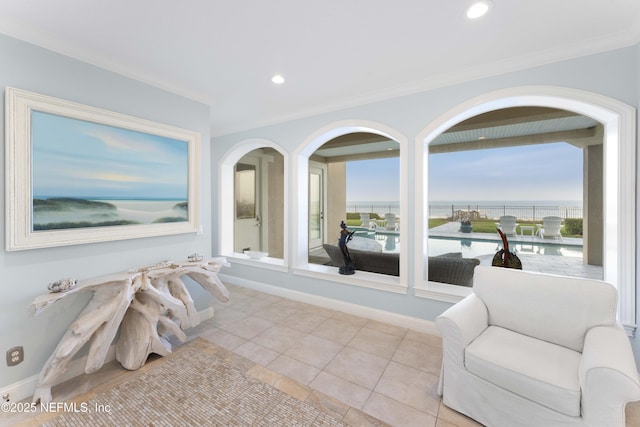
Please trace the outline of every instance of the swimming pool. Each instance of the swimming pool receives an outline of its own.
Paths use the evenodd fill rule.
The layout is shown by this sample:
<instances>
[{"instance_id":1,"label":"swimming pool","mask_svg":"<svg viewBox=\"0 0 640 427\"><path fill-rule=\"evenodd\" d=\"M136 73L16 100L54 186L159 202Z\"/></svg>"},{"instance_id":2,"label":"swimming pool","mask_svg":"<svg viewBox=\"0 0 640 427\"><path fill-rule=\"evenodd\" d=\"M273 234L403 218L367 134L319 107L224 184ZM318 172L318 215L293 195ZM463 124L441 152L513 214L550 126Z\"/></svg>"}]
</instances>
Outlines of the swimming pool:
<instances>
[{"instance_id":1,"label":"swimming pool","mask_svg":"<svg viewBox=\"0 0 640 427\"><path fill-rule=\"evenodd\" d=\"M376 240L382 247L382 251L388 253L399 253L400 249L400 244L399 233L396 231L379 230L373 231L363 228L354 227L351 229L355 231L354 236L367 238Z\"/></svg>"},{"instance_id":2,"label":"swimming pool","mask_svg":"<svg viewBox=\"0 0 640 427\"><path fill-rule=\"evenodd\" d=\"M469 258L485 255L493 255L502 248L502 242L497 240L465 239L451 238L431 236L428 240L428 247L429 255L433 256L451 252L461 252L464 258ZM509 246L510 250L520 254L549 255L573 257L583 257L582 246L576 245L565 245L553 243L553 244L534 241L519 240L517 241L511 241Z\"/></svg>"},{"instance_id":3,"label":"swimming pool","mask_svg":"<svg viewBox=\"0 0 640 427\"><path fill-rule=\"evenodd\" d=\"M428 240L428 256L434 256L452 252L461 252L463 257L470 258L486 255L493 255L502 248L502 241L494 240L448 237L436 236L430 236ZM510 249L518 254L549 255L583 258L583 247L579 245L570 245L559 243L546 243L533 240L529 241L526 237L521 240L510 241ZM399 240L399 233L390 231L367 231L361 230L355 235L374 239L382 245L383 252L398 253L400 249Z\"/></svg>"}]
</instances>

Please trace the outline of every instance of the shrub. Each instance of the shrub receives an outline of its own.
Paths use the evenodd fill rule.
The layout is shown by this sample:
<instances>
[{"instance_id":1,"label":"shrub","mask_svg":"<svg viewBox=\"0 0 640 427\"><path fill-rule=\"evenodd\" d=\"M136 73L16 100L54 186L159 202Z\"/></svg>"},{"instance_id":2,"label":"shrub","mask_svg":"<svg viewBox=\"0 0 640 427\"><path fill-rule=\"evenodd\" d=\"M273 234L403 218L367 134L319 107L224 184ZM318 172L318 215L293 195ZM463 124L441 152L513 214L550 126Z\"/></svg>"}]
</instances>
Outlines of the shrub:
<instances>
[{"instance_id":1,"label":"shrub","mask_svg":"<svg viewBox=\"0 0 640 427\"><path fill-rule=\"evenodd\" d=\"M346 216L347 220L356 220L354 219L360 220L360 213L358 212L348 212L346 213L347 217ZM384 219L378 215L380 214L374 213L370 213L370 219L375 220Z\"/></svg>"},{"instance_id":2,"label":"shrub","mask_svg":"<svg viewBox=\"0 0 640 427\"><path fill-rule=\"evenodd\" d=\"M567 235L583 235L583 218L569 218L565 220L565 224L564 228Z\"/></svg>"}]
</instances>

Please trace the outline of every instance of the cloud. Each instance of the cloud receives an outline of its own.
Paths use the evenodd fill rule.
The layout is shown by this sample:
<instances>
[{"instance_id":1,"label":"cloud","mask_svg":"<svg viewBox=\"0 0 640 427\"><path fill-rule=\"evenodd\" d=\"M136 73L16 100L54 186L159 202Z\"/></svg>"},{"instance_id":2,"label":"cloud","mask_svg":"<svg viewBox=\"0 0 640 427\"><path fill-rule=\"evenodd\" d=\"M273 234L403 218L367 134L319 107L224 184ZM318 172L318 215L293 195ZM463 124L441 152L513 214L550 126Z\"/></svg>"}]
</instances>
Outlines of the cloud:
<instances>
[{"instance_id":1,"label":"cloud","mask_svg":"<svg viewBox=\"0 0 640 427\"><path fill-rule=\"evenodd\" d=\"M154 182L156 181L151 179L147 176L138 176L128 175L111 172L105 172L101 173L93 172L89 172L83 175L85 179L108 181L125 182L137 183Z\"/></svg>"}]
</instances>

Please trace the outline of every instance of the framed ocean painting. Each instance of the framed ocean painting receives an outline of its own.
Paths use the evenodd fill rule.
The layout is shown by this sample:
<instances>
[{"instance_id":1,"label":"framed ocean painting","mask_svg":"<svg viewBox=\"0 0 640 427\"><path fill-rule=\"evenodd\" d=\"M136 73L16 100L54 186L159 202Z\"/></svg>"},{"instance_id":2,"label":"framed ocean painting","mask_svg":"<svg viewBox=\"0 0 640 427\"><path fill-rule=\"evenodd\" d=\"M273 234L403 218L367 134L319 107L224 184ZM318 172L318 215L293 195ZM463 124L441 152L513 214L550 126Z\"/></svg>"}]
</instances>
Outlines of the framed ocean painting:
<instances>
[{"instance_id":1,"label":"framed ocean painting","mask_svg":"<svg viewBox=\"0 0 640 427\"><path fill-rule=\"evenodd\" d=\"M7 87L5 91L6 159L6 250L10 251L197 232L199 227L199 181L200 135L195 132L13 88Z\"/></svg>"}]
</instances>

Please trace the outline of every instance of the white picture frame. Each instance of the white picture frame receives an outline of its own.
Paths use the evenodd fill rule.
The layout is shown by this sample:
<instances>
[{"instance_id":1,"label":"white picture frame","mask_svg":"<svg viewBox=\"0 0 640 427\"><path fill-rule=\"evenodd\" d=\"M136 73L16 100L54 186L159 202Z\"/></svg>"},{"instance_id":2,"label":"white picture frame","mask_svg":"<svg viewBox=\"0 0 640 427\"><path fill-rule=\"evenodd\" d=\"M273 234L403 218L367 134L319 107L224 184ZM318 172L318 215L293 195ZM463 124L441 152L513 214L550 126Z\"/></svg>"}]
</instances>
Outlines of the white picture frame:
<instances>
[{"instance_id":1,"label":"white picture frame","mask_svg":"<svg viewBox=\"0 0 640 427\"><path fill-rule=\"evenodd\" d=\"M7 86L5 93L5 188L6 251L12 251L189 233L198 233L199 227L200 133L31 92Z\"/></svg>"}]
</instances>

